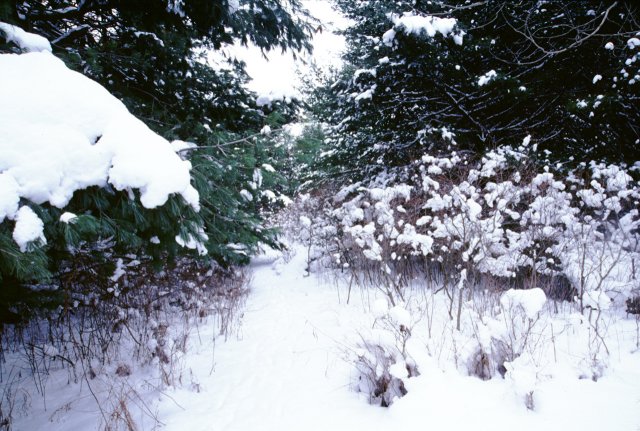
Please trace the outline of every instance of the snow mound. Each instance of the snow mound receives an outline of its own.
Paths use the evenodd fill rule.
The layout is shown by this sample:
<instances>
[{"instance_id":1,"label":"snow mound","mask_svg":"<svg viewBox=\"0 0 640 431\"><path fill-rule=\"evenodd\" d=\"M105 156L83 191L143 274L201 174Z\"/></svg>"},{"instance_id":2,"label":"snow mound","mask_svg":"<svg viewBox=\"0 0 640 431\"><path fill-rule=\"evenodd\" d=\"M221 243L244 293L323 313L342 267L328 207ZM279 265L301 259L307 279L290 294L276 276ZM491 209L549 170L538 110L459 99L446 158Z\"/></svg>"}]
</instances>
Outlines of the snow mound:
<instances>
[{"instance_id":1,"label":"snow mound","mask_svg":"<svg viewBox=\"0 0 640 431\"><path fill-rule=\"evenodd\" d=\"M14 54L0 55L0 93L2 97L0 109L0 221L16 218L20 199L26 199L36 204L48 202L55 207L64 208L69 202L75 191L93 186L104 187L109 184L117 190L139 189L141 203L147 208L154 208L164 204L171 194L181 194L187 202L198 210L199 204L198 192L190 185L190 163L180 159L169 142L153 132L142 122L129 113L124 105L99 84L67 68L62 61L47 52L32 52L20 55Z\"/></svg>"}]
</instances>

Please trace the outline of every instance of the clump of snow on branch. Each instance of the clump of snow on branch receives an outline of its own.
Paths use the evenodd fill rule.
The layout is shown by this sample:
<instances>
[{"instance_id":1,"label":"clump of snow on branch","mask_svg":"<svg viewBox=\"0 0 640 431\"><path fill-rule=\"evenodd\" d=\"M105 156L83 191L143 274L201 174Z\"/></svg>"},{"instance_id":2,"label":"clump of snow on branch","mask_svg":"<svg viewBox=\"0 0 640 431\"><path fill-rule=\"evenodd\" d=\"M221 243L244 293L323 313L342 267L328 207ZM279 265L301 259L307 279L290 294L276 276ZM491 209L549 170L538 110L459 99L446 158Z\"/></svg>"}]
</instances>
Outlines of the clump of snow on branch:
<instances>
[{"instance_id":1,"label":"clump of snow on branch","mask_svg":"<svg viewBox=\"0 0 640 431\"><path fill-rule=\"evenodd\" d=\"M199 195L190 182L190 162L181 160L170 143L150 130L145 124L129 113L125 106L100 85L80 74L69 70L62 61L47 52L0 55L0 92L3 96L0 106L0 123L4 124L0 138L0 223L5 219L16 220L25 207L19 205L22 199L39 205L47 202L55 207L65 208L75 192L92 186L109 187L124 191L139 190L141 204L147 208L155 208L164 204L172 194L181 195L185 201L197 210L199 206ZM41 238L39 233L20 237Z\"/></svg>"},{"instance_id":2,"label":"clump of snow on branch","mask_svg":"<svg viewBox=\"0 0 640 431\"><path fill-rule=\"evenodd\" d=\"M15 216L15 227L13 233L13 238L23 253L27 251L29 244L39 241L43 244L46 244L46 240L44 236L44 225L42 221L29 206L22 206Z\"/></svg>"},{"instance_id":3,"label":"clump of snow on branch","mask_svg":"<svg viewBox=\"0 0 640 431\"><path fill-rule=\"evenodd\" d=\"M396 14L390 14L389 18L395 26L382 35L382 42L388 46L392 46L398 32L402 32L418 36L425 35L432 38L439 33L444 37L451 36L456 44L462 45L463 41L464 31L453 32L458 21L453 18L442 18L434 16L425 16L407 12L400 16Z\"/></svg>"},{"instance_id":4,"label":"clump of snow on branch","mask_svg":"<svg viewBox=\"0 0 640 431\"><path fill-rule=\"evenodd\" d=\"M35 52L46 51L51 52L52 50L50 43L46 38L32 33L27 32L16 26L2 22L0 22L0 35L4 34L5 39L9 42L16 44L23 52Z\"/></svg>"},{"instance_id":5,"label":"clump of snow on branch","mask_svg":"<svg viewBox=\"0 0 640 431\"><path fill-rule=\"evenodd\" d=\"M478 86L481 87L487 84L491 81L497 77L497 72L494 70L492 70L479 77L478 82Z\"/></svg>"},{"instance_id":6,"label":"clump of snow on branch","mask_svg":"<svg viewBox=\"0 0 640 431\"><path fill-rule=\"evenodd\" d=\"M256 98L256 102L257 106L262 107L269 107L273 104L279 102L283 102L288 104L295 100L299 99L299 95L296 91L292 90L285 90L282 89L278 90L270 90L261 94Z\"/></svg>"}]
</instances>

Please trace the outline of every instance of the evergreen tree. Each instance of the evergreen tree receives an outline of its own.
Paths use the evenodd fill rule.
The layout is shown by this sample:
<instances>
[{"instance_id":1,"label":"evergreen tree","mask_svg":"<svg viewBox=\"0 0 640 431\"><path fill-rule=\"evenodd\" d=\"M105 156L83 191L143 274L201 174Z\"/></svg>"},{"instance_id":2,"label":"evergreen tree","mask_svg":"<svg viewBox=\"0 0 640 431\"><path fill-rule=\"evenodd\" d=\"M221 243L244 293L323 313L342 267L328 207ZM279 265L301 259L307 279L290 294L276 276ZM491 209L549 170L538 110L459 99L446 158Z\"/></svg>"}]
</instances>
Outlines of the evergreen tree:
<instances>
[{"instance_id":1,"label":"evergreen tree","mask_svg":"<svg viewBox=\"0 0 640 431\"><path fill-rule=\"evenodd\" d=\"M243 63L225 55L223 48L232 44L253 44L266 52L277 49L298 51L310 49L308 16L298 0L184 1L54 0L1 2L0 19L50 39L54 54L63 59L68 65L100 83L123 102L131 112L156 132L170 140L177 139L195 143L197 148L180 153L191 160L193 184L200 194L201 209L198 213L177 196L158 209L149 210L125 193L103 188L91 188L77 192L65 210L79 215L73 224L58 223L62 211L47 204L31 206L45 223L46 245L21 254L11 239L11 228L6 221L0 227L0 279L4 285L46 280L81 253L112 262L114 254L136 252L162 259L189 251L175 242L176 233L186 240L191 236L199 237L204 226L208 255L224 266L245 261L261 241L277 246L276 232L264 226L260 204L244 199L240 191L245 188L260 197L260 187L273 187L283 179L261 168L271 155L267 149L274 144L266 135L254 140L242 137L256 134L268 121L268 112L281 110L291 117L296 108L275 103L265 109L257 105L255 95L246 89L247 78ZM0 33L0 52L17 52L18 48L5 41ZM114 268L112 264L106 266L106 274Z\"/></svg>"},{"instance_id":2,"label":"evergreen tree","mask_svg":"<svg viewBox=\"0 0 640 431\"><path fill-rule=\"evenodd\" d=\"M597 159L631 163L637 159L640 134L637 125L640 121L638 76L637 33L640 29L640 8L631 2L578 1L514 2L493 0L480 2L404 1L375 0L359 2L338 1L343 12L356 23L347 32L349 50L345 57L347 64L337 82L322 90L332 101L327 117L335 125L334 150L326 165L337 175L366 177L394 166L404 166L425 152L438 153L470 150L478 153L504 144L517 145L529 134L539 151L550 151L541 158L557 160L571 158L576 162Z\"/></svg>"}]
</instances>

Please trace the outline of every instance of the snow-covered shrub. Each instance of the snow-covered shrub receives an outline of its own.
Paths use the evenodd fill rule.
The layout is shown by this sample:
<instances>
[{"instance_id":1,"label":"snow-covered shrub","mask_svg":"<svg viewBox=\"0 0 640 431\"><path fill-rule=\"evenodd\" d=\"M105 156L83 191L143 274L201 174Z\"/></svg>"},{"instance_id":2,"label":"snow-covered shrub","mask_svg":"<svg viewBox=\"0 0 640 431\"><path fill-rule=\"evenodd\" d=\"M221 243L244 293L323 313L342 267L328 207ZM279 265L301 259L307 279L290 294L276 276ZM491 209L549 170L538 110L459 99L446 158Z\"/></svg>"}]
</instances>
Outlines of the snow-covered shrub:
<instances>
[{"instance_id":1,"label":"snow-covered shrub","mask_svg":"<svg viewBox=\"0 0 640 431\"><path fill-rule=\"evenodd\" d=\"M306 245L307 251L307 273L311 272L318 266L328 266L336 262L335 243L337 230L328 214L330 208L327 208L327 200L325 194L309 194L301 193L283 210L278 213L272 222L290 242L299 242Z\"/></svg>"},{"instance_id":2,"label":"snow-covered shrub","mask_svg":"<svg viewBox=\"0 0 640 431\"><path fill-rule=\"evenodd\" d=\"M338 230L336 242L342 261L348 261L354 270L373 270L375 276L367 278L393 287L391 292L401 298L401 287L412 277L437 269L445 274L444 286L453 301L453 290L465 288L461 273L505 280L509 285L527 288L543 287L551 297L566 299L575 291L582 307L588 292L608 292L622 303L638 282L638 274L625 274L625 268L634 268L640 252L640 218L637 209L640 193L637 182L620 166L599 164L583 165L569 172L554 171L549 167L535 169L528 136L517 149L506 147L487 152L479 161L464 153L441 158L425 155L409 168L378 176L366 184L358 183L345 187L333 197L335 223Z\"/></svg>"},{"instance_id":3,"label":"snow-covered shrub","mask_svg":"<svg viewBox=\"0 0 640 431\"><path fill-rule=\"evenodd\" d=\"M588 306L599 308L606 307L612 299L622 303L633 290L638 288L639 281L636 272L636 264L640 250L640 219L638 211L639 198L638 185L626 171L618 166L593 163L584 167L583 177L570 176L568 180L577 197L579 210L568 225L565 234L565 242L560 249L563 254L562 269L577 290L581 309Z\"/></svg>"},{"instance_id":4,"label":"snow-covered shrub","mask_svg":"<svg viewBox=\"0 0 640 431\"><path fill-rule=\"evenodd\" d=\"M389 308L386 300L380 300L376 302L374 312L376 316L372 329L366 333L360 333L361 339L352 353L351 359L355 364L358 373L356 378L355 389L368 395L370 403L388 407L398 398L406 395L405 380L418 375L418 369L407 348L408 342L411 336L411 329L412 325L410 313L400 304Z\"/></svg>"},{"instance_id":5,"label":"snow-covered shrub","mask_svg":"<svg viewBox=\"0 0 640 431\"><path fill-rule=\"evenodd\" d=\"M499 375L504 377L508 370L508 364L518 358L524 353L534 352L541 342L542 325L539 314L548 300L541 288L526 289L510 289L504 292L489 292L477 295L465 305L468 315L457 337L461 340L457 344L467 343L466 351L460 352L457 361L466 367L467 372L471 375L487 380Z\"/></svg>"},{"instance_id":6,"label":"snow-covered shrub","mask_svg":"<svg viewBox=\"0 0 640 431\"><path fill-rule=\"evenodd\" d=\"M533 338L539 337L541 332L538 324L541 311L546 302L546 296L540 288L525 290L510 289L502 294L500 300L501 309L499 315L494 318L500 322L499 327L493 322L492 342L500 360L498 366L509 370L508 364L518 358L528 349L532 352L539 341Z\"/></svg>"}]
</instances>

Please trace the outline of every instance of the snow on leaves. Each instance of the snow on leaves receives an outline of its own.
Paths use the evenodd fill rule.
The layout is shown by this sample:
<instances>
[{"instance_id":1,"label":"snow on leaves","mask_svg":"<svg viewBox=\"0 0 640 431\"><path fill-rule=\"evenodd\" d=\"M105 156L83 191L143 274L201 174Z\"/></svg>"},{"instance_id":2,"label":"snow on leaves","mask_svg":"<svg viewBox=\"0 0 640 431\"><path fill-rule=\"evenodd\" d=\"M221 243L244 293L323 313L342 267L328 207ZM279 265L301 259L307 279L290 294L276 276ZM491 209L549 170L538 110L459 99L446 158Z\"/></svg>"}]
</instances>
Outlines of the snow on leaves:
<instances>
[{"instance_id":1,"label":"snow on leaves","mask_svg":"<svg viewBox=\"0 0 640 431\"><path fill-rule=\"evenodd\" d=\"M398 32L420 36L425 35L430 38L435 37L438 33L445 37L452 37L456 44L462 45L463 41L464 31L453 32L457 22L455 18L444 18L426 15L420 15L412 13L404 13L403 15L391 14L387 17L393 22L394 27L383 34L382 41L385 45L389 46L393 45Z\"/></svg>"},{"instance_id":2,"label":"snow on leaves","mask_svg":"<svg viewBox=\"0 0 640 431\"><path fill-rule=\"evenodd\" d=\"M379 263L382 272L391 273L393 265L412 256L420 256L498 277L514 277L523 271L548 276L563 273L587 305L593 292L624 299L633 287L622 274L640 250L639 219L637 207L640 196L638 185L624 169L618 166L593 163L571 171L566 178L548 168L536 174L527 154L531 146L529 136L518 149L506 147L490 151L478 163L460 154L445 159L426 155L414 163L415 174L407 183L396 183L389 175L382 175L372 181L368 188L360 184L348 187L339 193L333 213L344 233L340 245L342 254L351 257L361 254L364 259ZM607 302L600 299L594 303L601 305Z\"/></svg>"}]
</instances>

